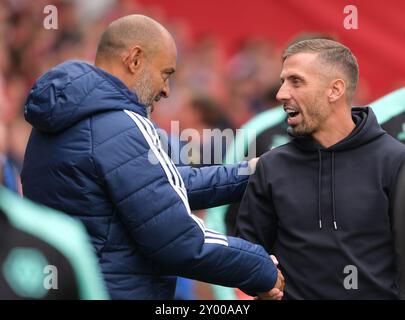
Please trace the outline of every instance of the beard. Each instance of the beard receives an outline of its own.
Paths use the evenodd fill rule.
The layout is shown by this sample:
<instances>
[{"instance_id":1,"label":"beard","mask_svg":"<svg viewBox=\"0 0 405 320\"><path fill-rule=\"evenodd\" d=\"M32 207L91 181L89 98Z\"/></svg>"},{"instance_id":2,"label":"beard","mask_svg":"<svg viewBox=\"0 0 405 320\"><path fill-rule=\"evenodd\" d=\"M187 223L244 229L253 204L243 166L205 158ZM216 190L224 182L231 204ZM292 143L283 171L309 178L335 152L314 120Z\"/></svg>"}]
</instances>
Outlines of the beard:
<instances>
[{"instance_id":1,"label":"beard","mask_svg":"<svg viewBox=\"0 0 405 320\"><path fill-rule=\"evenodd\" d=\"M144 72L142 72L140 77L136 80L132 88L132 91L138 98L139 103L143 104L146 108L147 113L147 117L150 119L151 115L151 111L153 103L154 102L156 97L153 91L153 83L151 78L148 73Z\"/></svg>"},{"instance_id":2,"label":"beard","mask_svg":"<svg viewBox=\"0 0 405 320\"><path fill-rule=\"evenodd\" d=\"M313 101L307 109L305 116L303 114L303 119L301 123L296 126L292 127L294 135L299 136L308 136L312 135L319 130L323 122L328 118L330 111L325 105L321 96L315 96Z\"/></svg>"}]
</instances>

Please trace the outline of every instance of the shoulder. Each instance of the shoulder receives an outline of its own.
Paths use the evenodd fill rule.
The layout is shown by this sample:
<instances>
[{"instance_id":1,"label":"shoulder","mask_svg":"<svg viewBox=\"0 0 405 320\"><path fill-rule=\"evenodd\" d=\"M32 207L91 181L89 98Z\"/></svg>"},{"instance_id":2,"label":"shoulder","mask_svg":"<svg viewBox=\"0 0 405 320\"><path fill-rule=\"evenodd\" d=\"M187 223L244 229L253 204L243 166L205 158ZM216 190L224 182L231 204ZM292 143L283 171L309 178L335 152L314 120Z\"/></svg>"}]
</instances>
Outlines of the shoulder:
<instances>
[{"instance_id":1,"label":"shoulder","mask_svg":"<svg viewBox=\"0 0 405 320\"><path fill-rule=\"evenodd\" d=\"M398 157L400 158L404 158L405 156L405 145L387 133L386 133L380 137L381 138L377 140L378 144L378 148L383 152L386 153L390 156Z\"/></svg>"},{"instance_id":2,"label":"shoulder","mask_svg":"<svg viewBox=\"0 0 405 320\"><path fill-rule=\"evenodd\" d=\"M93 139L93 148L97 148L101 146L105 146L107 144L111 147L115 146L119 147L126 141L135 141L140 145L147 147L149 141L154 140L156 134L154 125L147 119L140 115L129 111L124 110L120 111L112 111L99 114L92 117L91 122L91 128Z\"/></svg>"},{"instance_id":3,"label":"shoulder","mask_svg":"<svg viewBox=\"0 0 405 320\"><path fill-rule=\"evenodd\" d=\"M297 152L297 149L292 142L288 142L288 143L282 145L278 147L276 147L263 154L261 157L264 161L277 161L277 160L282 158L287 155L291 155Z\"/></svg>"},{"instance_id":4,"label":"shoulder","mask_svg":"<svg viewBox=\"0 0 405 320\"><path fill-rule=\"evenodd\" d=\"M372 148L374 149L369 150L374 162L376 163L376 165L382 168L385 176L395 181L398 174L399 170L405 162L405 145L391 136L389 134L385 133L373 142Z\"/></svg>"}]
</instances>

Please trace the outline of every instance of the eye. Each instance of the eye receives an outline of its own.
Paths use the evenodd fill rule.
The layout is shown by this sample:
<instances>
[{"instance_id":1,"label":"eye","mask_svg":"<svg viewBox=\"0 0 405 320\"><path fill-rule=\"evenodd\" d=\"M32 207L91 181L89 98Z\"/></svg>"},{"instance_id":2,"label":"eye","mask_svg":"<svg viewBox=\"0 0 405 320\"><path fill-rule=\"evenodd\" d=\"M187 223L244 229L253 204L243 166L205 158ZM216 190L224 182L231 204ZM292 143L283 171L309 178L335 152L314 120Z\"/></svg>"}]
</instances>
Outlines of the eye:
<instances>
[{"instance_id":1,"label":"eye","mask_svg":"<svg viewBox=\"0 0 405 320\"><path fill-rule=\"evenodd\" d=\"M295 86L299 86L301 84L301 80L297 78L293 78L292 80L292 84Z\"/></svg>"},{"instance_id":2,"label":"eye","mask_svg":"<svg viewBox=\"0 0 405 320\"><path fill-rule=\"evenodd\" d=\"M171 75L171 73L165 72L164 74L163 72L163 77L164 81L170 80L169 79Z\"/></svg>"}]
</instances>

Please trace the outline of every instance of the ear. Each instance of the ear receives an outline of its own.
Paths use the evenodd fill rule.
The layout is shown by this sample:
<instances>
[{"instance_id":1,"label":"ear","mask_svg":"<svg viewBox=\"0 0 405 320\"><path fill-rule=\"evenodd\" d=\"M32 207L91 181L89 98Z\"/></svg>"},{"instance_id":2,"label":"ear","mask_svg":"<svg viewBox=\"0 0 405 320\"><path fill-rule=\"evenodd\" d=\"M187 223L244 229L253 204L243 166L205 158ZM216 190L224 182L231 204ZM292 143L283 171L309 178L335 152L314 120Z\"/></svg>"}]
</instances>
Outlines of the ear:
<instances>
[{"instance_id":1,"label":"ear","mask_svg":"<svg viewBox=\"0 0 405 320\"><path fill-rule=\"evenodd\" d=\"M328 92L328 99L330 103L336 102L337 101L345 94L346 90L346 84L344 80L342 79L334 79L330 84Z\"/></svg>"},{"instance_id":2,"label":"ear","mask_svg":"<svg viewBox=\"0 0 405 320\"><path fill-rule=\"evenodd\" d=\"M128 54L124 56L122 60L124 64L127 68L130 73L133 74L137 73L138 71L141 67L144 62L144 51L139 46L135 46L131 48L130 47Z\"/></svg>"}]
</instances>

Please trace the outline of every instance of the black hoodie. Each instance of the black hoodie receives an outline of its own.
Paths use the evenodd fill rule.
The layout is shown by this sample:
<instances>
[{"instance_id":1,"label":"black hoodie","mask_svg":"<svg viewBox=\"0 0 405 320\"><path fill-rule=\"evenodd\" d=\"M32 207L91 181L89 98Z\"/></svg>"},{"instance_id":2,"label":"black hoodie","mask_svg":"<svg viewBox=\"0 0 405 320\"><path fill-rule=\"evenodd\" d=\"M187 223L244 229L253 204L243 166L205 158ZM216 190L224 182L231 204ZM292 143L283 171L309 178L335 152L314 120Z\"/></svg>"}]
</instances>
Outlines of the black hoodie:
<instances>
[{"instance_id":1,"label":"black hoodie","mask_svg":"<svg viewBox=\"0 0 405 320\"><path fill-rule=\"evenodd\" d=\"M237 219L237 229L240 236L253 242L262 244L268 251L277 256L282 271L286 279L285 298L290 299L394 299L399 296L395 268L394 247L391 224L391 201L398 172L405 159L405 146L383 131L370 108L353 108L352 115L356 127L347 138L328 148L324 148L309 137L296 137L289 143L266 153L260 159L255 173L250 178Z\"/></svg>"}]
</instances>

